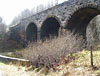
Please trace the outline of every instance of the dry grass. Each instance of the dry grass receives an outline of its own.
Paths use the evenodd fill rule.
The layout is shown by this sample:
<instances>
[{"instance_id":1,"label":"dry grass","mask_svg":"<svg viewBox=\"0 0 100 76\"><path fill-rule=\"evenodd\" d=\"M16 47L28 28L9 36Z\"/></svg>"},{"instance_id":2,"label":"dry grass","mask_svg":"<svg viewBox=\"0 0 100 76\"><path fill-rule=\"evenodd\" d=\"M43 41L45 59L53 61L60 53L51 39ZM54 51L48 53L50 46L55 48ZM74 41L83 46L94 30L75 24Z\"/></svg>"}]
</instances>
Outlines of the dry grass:
<instances>
[{"instance_id":1,"label":"dry grass","mask_svg":"<svg viewBox=\"0 0 100 76\"><path fill-rule=\"evenodd\" d=\"M100 65L99 60L100 62L100 58L99 54L100 56L100 51L95 51L93 52L94 56L94 62L95 68L94 69L89 66L91 66L90 63L90 52L88 51L84 51L80 52L75 55L76 59L76 60L67 65L69 67L68 72L72 73L68 76L73 76L71 75L76 76L99 76L100 74Z\"/></svg>"},{"instance_id":2,"label":"dry grass","mask_svg":"<svg viewBox=\"0 0 100 76\"><path fill-rule=\"evenodd\" d=\"M7 65L2 63L0 63L0 69L4 76L6 75L9 76L100 76L100 51L95 51L93 52L94 58L94 64L96 68L92 69L90 66L90 57L89 59L90 55L90 52L85 50L81 51L83 52L79 52L72 55L75 56L75 60L74 60L67 64L64 63L56 67L57 68L59 68L55 71L54 72L52 68L51 68L48 73L49 74L45 75L45 67L41 69L41 70L37 72L37 68L33 69L35 70L28 71L28 70L26 71L25 67L10 65L11 64ZM66 58L68 57L67 55Z\"/></svg>"}]
</instances>

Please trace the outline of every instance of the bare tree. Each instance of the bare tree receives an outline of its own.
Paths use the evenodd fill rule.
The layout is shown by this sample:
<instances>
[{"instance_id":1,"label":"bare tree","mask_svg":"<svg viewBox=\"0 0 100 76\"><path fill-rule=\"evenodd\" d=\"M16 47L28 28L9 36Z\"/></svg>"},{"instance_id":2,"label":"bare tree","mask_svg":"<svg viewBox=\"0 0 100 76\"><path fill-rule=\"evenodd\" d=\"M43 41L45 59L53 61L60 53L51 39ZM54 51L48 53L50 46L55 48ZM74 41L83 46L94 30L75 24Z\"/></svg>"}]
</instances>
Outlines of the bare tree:
<instances>
[{"instance_id":1,"label":"bare tree","mask_svg":"<svg viewBox=\"0 0 100 76\"><path fill-rule=\"evenodd\" d=\"M20 16L23 18L29 17L31 14L30 10L29 9L25 9L25 10L21 12Z\"/></svg>"},{"instance_id":2,"label":"bare tree","mask_svg":"<svg viewBox=\"0 0 100 76\"><path fill-rule=\"evenodd\" d=\"M31 10L31 13L32 15L37 13L36 8L37 7L33 7Z\"/></svg>"},{"instance_id":3,"label":"bare tree","mask_svg":"<svg viewBox=\"0 0 100 76\"><path fill-rule=\"evenodd\" d=\"M14 18L10 25L10 26L15 25L20 22L20 20L30 16L32 15L32 12L28 9L26 9L19 14L19 15Z\"/></svg>"},{"instance_id":4,"label":"bare tree","mask_svg":"<svg viewBox=\"0 0 100 76\"><path fill-rule=\"evenodd\" d=\"M44 8L43 4L41 4L37 6L37 13L43 11L44 9Z\"/></svg>"},{"instance_id":5,"label":"bare tree","mask_svg":"<svg viewBox=\"0 0 100 76\"><path fill-rule=\"evenodd\" d=\"M41 4L36 6L35 8L34 6L32 10L26 9L22 11L19 15L14 18L10 25L10 26L15 25L20 22L20 20L27 17L32 16L32 15L47 9L58 4L58 0L49 0L47 4L45 5Z\"/></svg>"},{"instance_id":6,"label":"bare tree","mask_svg":"<svg viewBox=\"0 0 100 76\"><path fill-rule=\"evenodd\" d=\"M58 5L58 0L55 0L55 5Z\"/></svg>"},{"instance_id":7,"label":"bare tree","mask_svg":"<svg viewBox=\"0 0 100 76\"><path fill-rule=\"evenodd\" d=\"M3 21L2 17L0 17L0 35L4 35L6 32L6 25Z\"/></svg>"}]
</instances>

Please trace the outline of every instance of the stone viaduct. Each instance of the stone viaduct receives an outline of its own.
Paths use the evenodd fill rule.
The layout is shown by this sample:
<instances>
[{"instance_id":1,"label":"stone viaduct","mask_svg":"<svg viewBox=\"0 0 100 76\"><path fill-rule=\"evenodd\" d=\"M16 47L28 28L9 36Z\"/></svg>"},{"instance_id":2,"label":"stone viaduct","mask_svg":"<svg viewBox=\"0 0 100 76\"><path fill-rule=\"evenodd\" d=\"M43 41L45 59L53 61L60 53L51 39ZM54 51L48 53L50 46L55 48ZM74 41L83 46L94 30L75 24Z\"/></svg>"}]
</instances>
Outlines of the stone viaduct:
<instances>
[{"instance_id":1,"label":"stone viaduct","mask_svg":"<svg viewBox=\"0 0 100 76\"><path fill-rule=\"evenodd\" d=\"M42 39L50 37L50 35L54 36L58 36L58 33L59 29L63 28L67 30L71 30L69 31L75 30L75 33L79 33L81 36L82 34L85 39L86 37L86 31L88 23L96 16L100 14L100 0L70 0L65 2L61 4L60 4L48 9L36 14L29 17L21 20L16 26L10 28L11 33L12 35L11 37L16 40L18 41L21 38L18 36L20 31L22 33L24 34L24 38L28 41L36 41L38 39Z\"/></svg>"}]
</instances>

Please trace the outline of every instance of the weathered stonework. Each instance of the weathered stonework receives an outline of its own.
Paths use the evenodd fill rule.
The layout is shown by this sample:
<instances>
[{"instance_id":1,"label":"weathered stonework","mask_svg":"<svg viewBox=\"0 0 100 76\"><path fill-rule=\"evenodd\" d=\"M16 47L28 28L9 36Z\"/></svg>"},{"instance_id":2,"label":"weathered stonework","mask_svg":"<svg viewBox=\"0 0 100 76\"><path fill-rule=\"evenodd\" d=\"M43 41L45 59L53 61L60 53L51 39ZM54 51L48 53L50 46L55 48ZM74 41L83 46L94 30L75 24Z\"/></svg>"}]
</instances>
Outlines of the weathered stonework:
<instances>
[{"instance_id":1,"label":"weathered stonework","mask_svg":"<svg viewBox=\"0 0 100 76\"><path fill-rule=\"evenodd\" d=\"M37 28L37 32L35 33L38 33L37 38L41 37L40 36L41 30L43 29L40 29L44 26L43 23L50 18L55 18L58 22L60 26L72 31L73 30L74 30L80 34L84 35L85 38L86 30L87 26L91 19L96 16L100 13L100 0L70 0L68 1L67 1L63 3L53 7L41 12L27 18L21 20L19 24L16 26L15 25L15 29L17 27L18 29L22 31L25 36L25 38L27 37L26 34L27 29L30 23L34 23ZM49 22L45 23L48 24L48 25L44 27L47 29L48 29L47 31L46 29L46 33L49 29L50 32L51 29L48 28L52 28L49 25ZM52 34L53 32L49 33L47 34ZM53 21L49 21L52 23L53 23ZM55 24L54 22L53 26ZM56 29L55 26L54 28Z\"/></svg>"}]
</instances>

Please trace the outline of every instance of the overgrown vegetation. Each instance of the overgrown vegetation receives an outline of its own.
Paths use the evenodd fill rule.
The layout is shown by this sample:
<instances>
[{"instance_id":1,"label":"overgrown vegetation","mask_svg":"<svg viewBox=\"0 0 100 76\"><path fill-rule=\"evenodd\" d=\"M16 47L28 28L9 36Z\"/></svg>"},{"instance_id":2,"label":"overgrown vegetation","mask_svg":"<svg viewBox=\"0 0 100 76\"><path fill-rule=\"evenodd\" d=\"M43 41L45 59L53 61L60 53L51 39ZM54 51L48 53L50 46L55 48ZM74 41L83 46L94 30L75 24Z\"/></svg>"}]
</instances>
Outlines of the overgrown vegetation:
<instances>
[{"instance_id":1,"label":"overgrown vegetation","mask_svg":"<svg viewBox=\"0 0 100 76\"><path fill-rule=\"evenodd\" d=\"M19 49L23 47L15 41L11 40L9 40L8 35L8 31L7 26L4 22L1 16L0 19L0 53L3 52L12 52L17 50L15 49Z\"/></svg>"},{"instance_id":2,"label":"overgrown vegetation","mask_svg":"<svg viewBox=\"0 0 100 76\"><path fill-rule=\"evenodd\" d=\"M17 52L17 57L21 56L31 61L32 64L39 68L45 67L44 66L48 69L52 68L55 64L58 64L61 60L61 59L65 58L65 57L68 53L72 53L71 54L81 50L84 48L84 44L85 42L83 38L82 37L82 36L77 35L70 32L65 32L67 33L62 36L60 36L57 38L52 39L44 41L45 42L38 41L40 42L30 44L26 49L25 47L25 50L20 53L21 52Z\"/></svg>"},{"instance_id":3,"label":"overgrown vegetation","mask_svg":"<svg viewBox=\"0 0 100 76\"><path fill-rule=\"evenodd\" d=\"M4 34L6 35L2 34L4 36L1 37L0 38L0 53L3 52L14 52L19 49L22 49L22 45L17 43L17 42L13 40L9 40L7 34L7 33Z\"/></svg>"}]
</instances>

